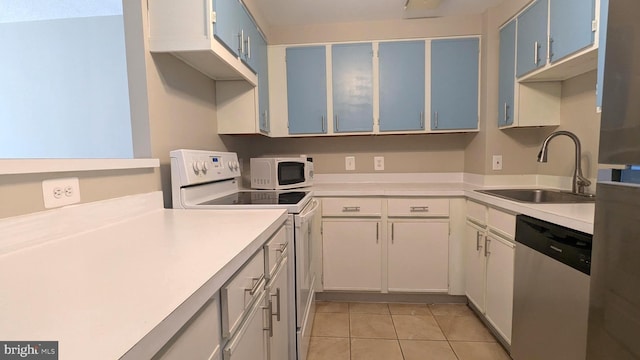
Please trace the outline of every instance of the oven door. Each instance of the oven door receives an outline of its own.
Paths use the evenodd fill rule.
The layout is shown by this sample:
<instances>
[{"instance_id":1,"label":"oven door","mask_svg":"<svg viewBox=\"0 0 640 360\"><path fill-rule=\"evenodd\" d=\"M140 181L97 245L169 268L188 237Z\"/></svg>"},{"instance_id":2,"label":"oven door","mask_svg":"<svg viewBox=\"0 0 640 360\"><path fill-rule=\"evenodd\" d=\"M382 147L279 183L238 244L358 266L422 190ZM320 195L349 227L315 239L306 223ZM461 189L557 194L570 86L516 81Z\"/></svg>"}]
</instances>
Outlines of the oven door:
<instances>
[{"instance_id":1,"label":"oven door","mask_svg":"<svg viewBox=\"0 0 640 360\"><path fill-rule=\"evenodd\" d=\"M313 290L311 287L315 276L314 269L312 265L313 253L313 235L314 221L319 221L316 215L319 214L319 203L317 199L312 199L307 206L303 209L301 213L295 216L295 233L294 237L295 253L296 302L296 323L298 330L302 327L311 303L310 299L313 295Z\"/></svg>"}]
</instances>

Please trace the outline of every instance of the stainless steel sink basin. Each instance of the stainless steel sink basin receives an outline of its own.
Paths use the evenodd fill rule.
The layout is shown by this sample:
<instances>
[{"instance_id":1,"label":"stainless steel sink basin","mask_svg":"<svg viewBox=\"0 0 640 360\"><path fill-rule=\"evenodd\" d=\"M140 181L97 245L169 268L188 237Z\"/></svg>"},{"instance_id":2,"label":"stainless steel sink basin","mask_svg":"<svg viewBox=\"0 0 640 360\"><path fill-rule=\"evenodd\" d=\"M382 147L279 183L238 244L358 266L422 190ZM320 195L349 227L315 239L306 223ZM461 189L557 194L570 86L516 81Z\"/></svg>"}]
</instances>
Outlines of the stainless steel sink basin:
<instances>
[{"instance_id":1,"label":"stainless steel sink basin","mask_svg":"<svg viewBox=\"0 0 640 360\"><path fill-rule=\"evenodd\" d=\"M595 202L595 195L585 194L577 194L566 191L555 190L551 189L496 189L494 190L475 190L478 192L503 198L514 201L530 203L576 203Z\"/></svg>"}]
</instances>

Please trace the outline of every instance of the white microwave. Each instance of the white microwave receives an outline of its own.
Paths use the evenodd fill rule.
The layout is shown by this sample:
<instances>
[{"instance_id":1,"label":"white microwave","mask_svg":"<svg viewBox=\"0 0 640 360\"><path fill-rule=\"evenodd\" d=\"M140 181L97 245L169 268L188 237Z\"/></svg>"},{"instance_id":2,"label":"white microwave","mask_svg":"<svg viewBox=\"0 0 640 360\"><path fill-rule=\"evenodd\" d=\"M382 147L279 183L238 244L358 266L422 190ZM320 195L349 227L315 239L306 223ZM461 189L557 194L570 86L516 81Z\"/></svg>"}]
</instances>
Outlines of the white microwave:
<instances>
[{"instance_id":1,"label":"white microwave","mask_svg":"<svg viewBox=\"0 0 640 360\"><path fill-rule=\"evenodd\" d=\"M313 168L313 162L304 157L267 157L263 158L251 158L250 162L251 180L251 187L254 189L263 189L280 190L311 186L313 182L314 169Z\"/></svg>"}]
</instances>

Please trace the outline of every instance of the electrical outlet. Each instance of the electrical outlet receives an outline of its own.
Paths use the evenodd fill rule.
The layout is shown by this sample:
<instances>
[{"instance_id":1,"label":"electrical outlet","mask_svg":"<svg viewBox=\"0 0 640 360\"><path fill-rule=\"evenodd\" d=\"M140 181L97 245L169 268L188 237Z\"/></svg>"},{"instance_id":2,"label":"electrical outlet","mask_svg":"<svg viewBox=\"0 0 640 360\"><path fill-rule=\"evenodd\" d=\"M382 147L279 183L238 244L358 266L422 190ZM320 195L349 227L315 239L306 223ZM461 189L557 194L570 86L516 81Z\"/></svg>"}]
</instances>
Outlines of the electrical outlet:
<instances>
[{"instance_id":1,"label":"electrical outlet","mask_svg":"<svg viewBox=\"0 0 640 360\"><path fill-rule=\"evenodd\" d=\"M78 178L64 178L62 179L58 179L46 180L42 182L44 204L45 208L53 208L80 202L80 195L79 182Z\"/></svg>"},{"instance_id":2,"label":"electrical outlet","mask_svg":"<svg viewBox=\"0 0 640 360\"><path fill-rule=\"evenodd\" d=\"M345 169L348 171L354 171L355 169L355 157L353 156L349 156L345 157Z\"/></svg>"},{"instance_id":3,"label":"electrical outlet","mask_svg":"<svg viewBox=\"0 0 640 360\"><path fill-rule=\"evenodd\" d=\"M503 164L502 155L493 155L492 162L492 170L502 170Z\"/></svg>"},{"instance_id":4,"label":"electrical outlet","mask_svg":"<svg viewBox=\"0 0 640 360\"><path fill-rule=\"evenodd\" d=\"M374 170L376 171L380 171L384 170L384 157L380 156L376 156L375 158L374 156Z\"/></svg>"}]
</instances>

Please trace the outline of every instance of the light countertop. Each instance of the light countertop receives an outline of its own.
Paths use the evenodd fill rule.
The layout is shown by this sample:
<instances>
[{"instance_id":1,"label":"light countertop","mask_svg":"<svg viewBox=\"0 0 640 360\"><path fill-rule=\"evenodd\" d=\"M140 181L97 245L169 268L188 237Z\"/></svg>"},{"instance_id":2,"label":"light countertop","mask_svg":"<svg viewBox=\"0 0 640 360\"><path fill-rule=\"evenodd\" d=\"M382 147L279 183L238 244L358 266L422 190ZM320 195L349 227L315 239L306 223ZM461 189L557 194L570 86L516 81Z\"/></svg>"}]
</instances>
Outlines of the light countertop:
<instances>
[{"instance_id":1,"label":"light countertop","mask_svg":"<svg viewBox=\"0 0 640 360\"><path fill-rule=\"evenodd\" d=\"M83 231L0 254L0 319L0 338L4 340L22 340L59 341L59 352L62 359L116 359L121 357L149 333L160 337L143 342L148 349L135 348L125 358L149 358L154 345L162 344L192 316L224 283L286 220L286 212L282 210L213 211L207 210L164 210L159 208ZM67 215L62 221L74 222Z\"/></svg>"},{"instance_id":2,"label":"light countertop","mask_svg":"<svg viewBox=\"0 0 640 360\"><path fill-rule=\"evenodd\" d=\"M522 214L534 217L576 230L591 234L593 233L593 223L595 207L594 203L568 204L535 204L512 201L474 191L478 189L486 189L491 188L460 182L425 182L421 183L403 182L368 182L357 182L331 183L326 182L313 184L314 196L323 197L368 196L403 197L428 196L455 197L465 197L517 214ZM530 188L533 186L519 186L523 188ZM518 186L501 186L505 188Z\"/></svg>"}]
</instances>

